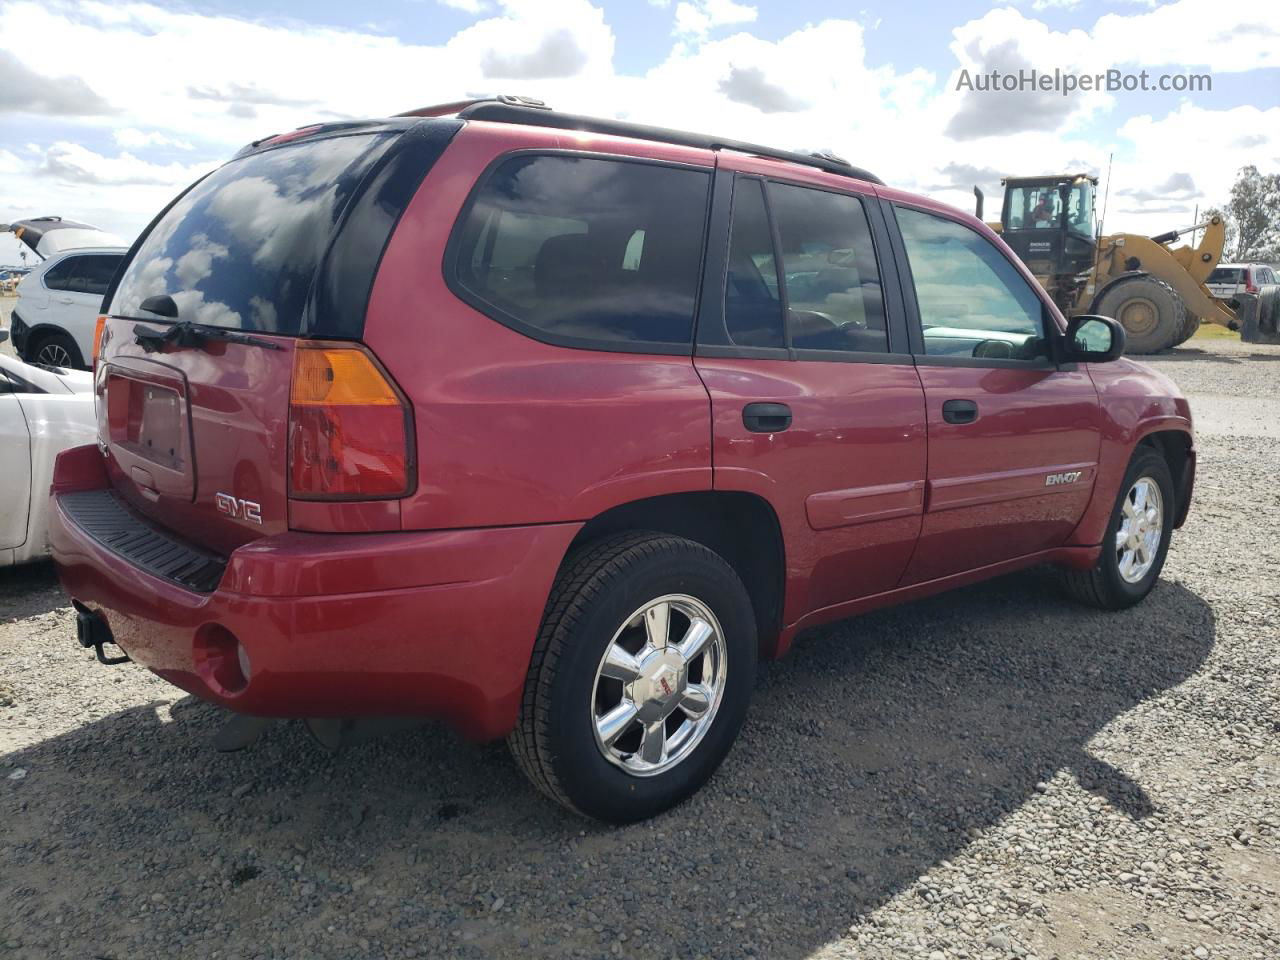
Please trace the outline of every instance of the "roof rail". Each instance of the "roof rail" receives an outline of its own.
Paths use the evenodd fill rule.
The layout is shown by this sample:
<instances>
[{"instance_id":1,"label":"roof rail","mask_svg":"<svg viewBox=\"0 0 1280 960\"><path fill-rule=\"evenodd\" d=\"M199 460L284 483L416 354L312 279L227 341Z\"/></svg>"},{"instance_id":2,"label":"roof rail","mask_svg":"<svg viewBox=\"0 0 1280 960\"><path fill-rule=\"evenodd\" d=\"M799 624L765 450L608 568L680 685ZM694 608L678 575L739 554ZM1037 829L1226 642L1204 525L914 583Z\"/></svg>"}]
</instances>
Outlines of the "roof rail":
<instances>
[{"instance_id":1,"label":"roof rail","mask_svg":"<svg viewBox=\"0 0 1280 960\"><path fill-rule=\"evenodd\" d=\"M852 165L831 153L803 153L777 149L749 142L621 121L555 112L541 100L515 96L500 96L491 98L481 98L425 107L403 113L397 116L434 117L455 115L461 119L528 125L619 136L712 150L731 150L816 168L826 172L883 185L883 181L870 172Z\"/></svg>"}]
</instances>

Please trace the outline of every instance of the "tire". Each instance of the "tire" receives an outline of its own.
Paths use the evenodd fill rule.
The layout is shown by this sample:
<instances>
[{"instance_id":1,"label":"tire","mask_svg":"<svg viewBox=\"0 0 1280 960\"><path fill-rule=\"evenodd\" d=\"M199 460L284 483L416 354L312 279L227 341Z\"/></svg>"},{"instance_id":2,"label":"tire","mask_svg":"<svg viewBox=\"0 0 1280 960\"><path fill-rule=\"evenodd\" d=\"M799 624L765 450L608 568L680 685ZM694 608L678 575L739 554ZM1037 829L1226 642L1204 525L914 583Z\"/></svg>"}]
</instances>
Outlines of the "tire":
<instances>
[{"instance_id":1,"label":"tire","mask_svg":"<svg viewBox=\"0 0 1280 960\"><path fill-rule=\"evenodd\" d=\"M1171 473L1165 459L1151 447L1140 446L1134 454L1118 492L1098 562L1091 570L1062 570L1064 585L1073 597L1084 604L1106 610L1120 610L1134 605L1144 599L1154 586L1162 569L1171 539L1173 519L1176 515L1175 492ZM1118 543L1125 507L1140 482L1152 483L1159 493L1160 527L1157 541L1149 547L1150 563L1140 576L1135 576L1140 568L1131 568L1126 575L1122 559L1129 551Z\"/></svg>"},{"instance_id":2,"label":"tire","mask_svg":"<svg viewBox=\"0 0 1280 960\"><path fill-rule=\"evenodd\" d=\"M738 735L753 688L757 656L756 624L748 594L734 570L718 555L698 543L668 535L638 531L608 538L571 553L555 580L531 660L519 721L507 741L520 767L538 789L576 814L617 824L650 818L691 796L712 776ZM689 639L695 620L689 609L712 631L701 653L674 673L648 644L659 633L670 636L669 656L678 656L677 638ZM619 669L604 661L626 646L635 657L619 671L635 678L629 685L600 673ZM701 727L679 704L713 689ZM646 764L644 740L655 729L649 745L666 744L652 769L639 769ZM643 704L641 718L602 727L602 717L627 715L628 707ZM660 621L660 604L668 603L667 631L649 625ZM651 719L670 709L666 720ZM686 676L699 690L685 687ZM643 664L639 675L628 669ZM612 730L612 746L603 742Z\"/></svg>"},{"instance_id":3,"label":"tire","mask_svg":"<svg viewBox=\"0 0 1280 960\"><path fill-rule=\"evenodd\" d=\"M1151 354L1169 348L1183 331L1186 312L1182 299L1169 285L1151 276L1141 276L1121 281L1105 293L1098 304L1097 313L1115 318L1126 329L1126 354Z\"/></svg>"},{"instance_id":4,"label":"tire","mask_svg":"<svg viewBox=\"0 0 1280 960\"><path fill-rule=\"evenodd\" d=\"M30 363L58 367L68 367L76 369L84 369L85 365L79 348L74 339L68 334L61 332L52 332L28 336L24 359Z\"/></svg>"},{"instance_id":5,"label":"tire","mask_svg":"<svg viewBox=\"0 0 1280 960\"><path fill-rule=\"evenodd\" d=\"M1173 346L1178 346L1192 338L1198 331L1201 324L1201 319L1194 314L1187 312L1185 316L1182 329L1174 341Z\"/></svg>"}]
</instances>

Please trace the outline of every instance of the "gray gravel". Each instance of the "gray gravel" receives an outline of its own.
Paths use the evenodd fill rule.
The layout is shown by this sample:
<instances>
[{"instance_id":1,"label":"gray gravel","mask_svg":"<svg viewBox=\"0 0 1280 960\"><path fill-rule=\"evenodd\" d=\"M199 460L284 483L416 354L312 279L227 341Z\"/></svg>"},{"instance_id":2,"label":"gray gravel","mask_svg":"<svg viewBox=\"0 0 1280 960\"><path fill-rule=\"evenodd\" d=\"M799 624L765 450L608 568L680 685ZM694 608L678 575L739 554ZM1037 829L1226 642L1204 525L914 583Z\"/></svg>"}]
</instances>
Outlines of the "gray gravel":
<instances>
[{"instance_id":1,"label":"gray gravel","mask_svg":"<svg viewBox=\"0 0 1280 960\"><path fill-rule=\"evenodd\" d=\"M47 567L0 573L0 956L19 958L224 958L581 957L1260 958L1280 957L1280 698L1275 679L1280 657L1280 459L1275 440L1280 349L1199 342L1154 361L1205 406L1197 503L1153 596L1140 608L1113 616L1082 610L1061 597L1049 572L1037 570L810 633L785 661L764 668L744 736L712 783L691 802L650 823L616 830L574 820L531 791L501 745L471 747L437 726L325 755L294 725L275 726L253 751L218 756L208 746L220 714L134 667L103 668L73 644L73 621Z\"/></svg>"}]
</instances>

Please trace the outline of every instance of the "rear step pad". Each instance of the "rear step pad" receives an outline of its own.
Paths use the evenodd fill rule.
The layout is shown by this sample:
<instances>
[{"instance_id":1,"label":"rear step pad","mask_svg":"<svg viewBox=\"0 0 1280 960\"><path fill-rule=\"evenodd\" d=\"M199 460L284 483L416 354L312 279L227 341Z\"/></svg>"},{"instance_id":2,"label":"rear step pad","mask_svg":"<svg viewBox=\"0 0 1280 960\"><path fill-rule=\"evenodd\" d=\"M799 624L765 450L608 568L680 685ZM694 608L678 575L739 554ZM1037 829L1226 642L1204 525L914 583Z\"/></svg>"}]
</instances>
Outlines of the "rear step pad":
<instances>
[{"instance_id":1,"label":"rear step pad","mask_svg":"<svg viewBox=\"0 0 1280 960\"><path fill-rule=\"evenodd\" d=\"M103 546L138 568L192 590L208 593L217 588L226 566L225 559L179 540L153 527L127 507L110 489L64 493L58 498L65 513L78 527Z\"/></svg>"}]
</instances>

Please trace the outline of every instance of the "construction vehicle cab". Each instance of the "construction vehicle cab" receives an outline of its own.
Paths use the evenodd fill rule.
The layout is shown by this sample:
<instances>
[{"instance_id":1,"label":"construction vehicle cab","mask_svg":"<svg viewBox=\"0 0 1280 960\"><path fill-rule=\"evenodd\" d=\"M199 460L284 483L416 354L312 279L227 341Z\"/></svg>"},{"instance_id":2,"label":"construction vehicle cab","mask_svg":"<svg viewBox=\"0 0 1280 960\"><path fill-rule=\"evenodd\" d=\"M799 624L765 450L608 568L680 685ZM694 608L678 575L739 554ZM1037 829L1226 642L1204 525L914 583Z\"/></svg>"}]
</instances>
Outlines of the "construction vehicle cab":
<instances>
[{"instance_id":1,"label":"construction vehicle cab","mask_svg":"<svg viewBox=\"0 0 1280 960\"><path fill-rule=\"evenodd\" d=\"M1045 286L1062 306L1054 286L1064 284L1074 303L1076 288L1084 282L1079 275L1091 269L1096 255L1095 225L1093 221L1094 201L1097 179L1086 174L1005 179L1001 182L1005 188L1001 217L1001 236L1039 278L1052 278L1053 282Z\"/></svg>"}]
</instances>

